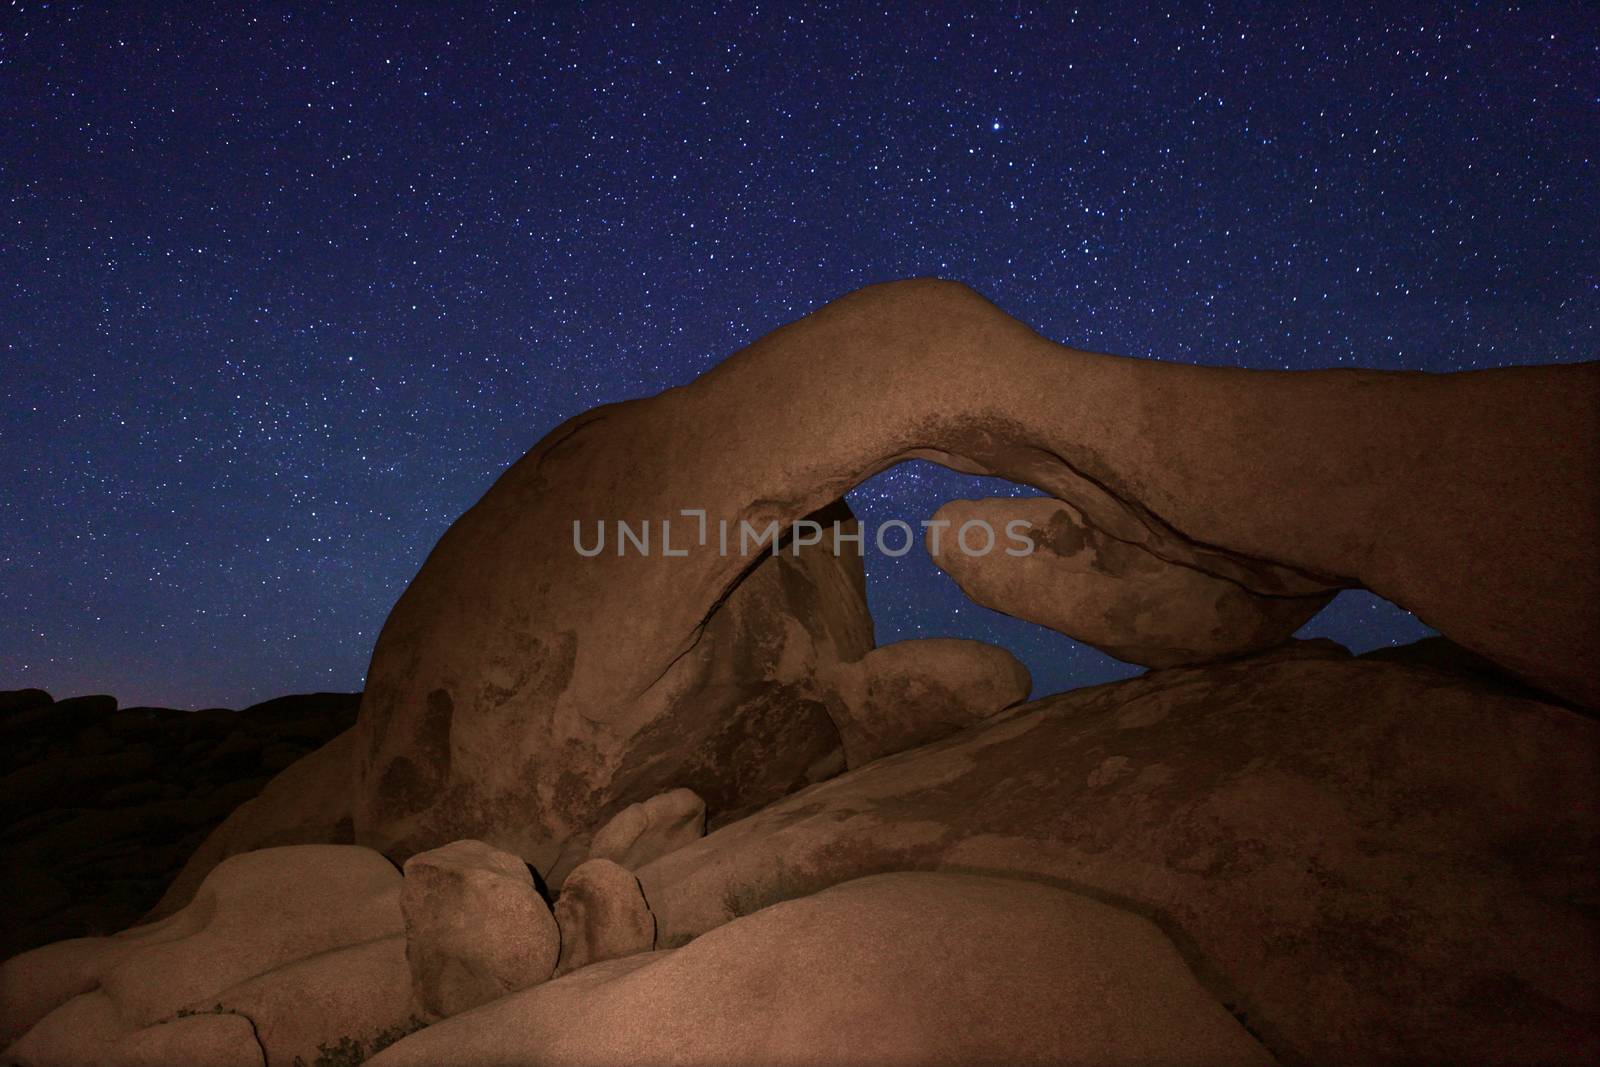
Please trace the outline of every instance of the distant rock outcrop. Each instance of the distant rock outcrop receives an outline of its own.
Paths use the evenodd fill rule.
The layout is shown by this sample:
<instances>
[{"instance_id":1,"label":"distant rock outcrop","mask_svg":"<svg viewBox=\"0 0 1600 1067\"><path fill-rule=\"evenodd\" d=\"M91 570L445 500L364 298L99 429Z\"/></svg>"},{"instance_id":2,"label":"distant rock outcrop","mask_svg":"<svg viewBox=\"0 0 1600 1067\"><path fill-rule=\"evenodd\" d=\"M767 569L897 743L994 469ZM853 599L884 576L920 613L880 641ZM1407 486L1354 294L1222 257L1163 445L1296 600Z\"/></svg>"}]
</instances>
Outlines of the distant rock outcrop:
<instances>
[{"instance_id":1,"label":"distant rock outcrop","mask_svg":"<svg viewBox=\"0 0 1600 1067\"><path fill-rule=\"evenodd\" d=\"M0 733L0 879L12 893L0 915L0 958L58 939L110 932L131 925L157 903L186 863L198 870L192 879L179 878L182 898L161 912L168 915L190 899L201 878L229 852L219 848L200 865L192 862L198 847L214 829L263 789L285 791L272 779L300 758L353 724L360 694L324 693L277 698L236 712L220 709L192 712L150 707L119 708L111 696L54 701L41 690L0 693ZM321 822L300 841L310 843L341 840ZM344 799L344 841L350 840L348 799ZM251 848L289 842L260 839Z\"/></svg>"}]
</instances>

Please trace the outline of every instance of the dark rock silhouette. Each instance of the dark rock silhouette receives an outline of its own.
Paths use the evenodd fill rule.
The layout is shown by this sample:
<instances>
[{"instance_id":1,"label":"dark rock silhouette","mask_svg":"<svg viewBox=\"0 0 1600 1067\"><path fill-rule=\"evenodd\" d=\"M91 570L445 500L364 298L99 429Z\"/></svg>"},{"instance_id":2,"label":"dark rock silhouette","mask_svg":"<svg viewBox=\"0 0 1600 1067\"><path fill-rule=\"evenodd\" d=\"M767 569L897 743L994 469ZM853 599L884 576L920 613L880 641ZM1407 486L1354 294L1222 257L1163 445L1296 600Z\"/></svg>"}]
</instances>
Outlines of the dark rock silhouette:
<instances>
[{"instance_id":1,"label":"dark rock silhouette","mask_svg":"<svg viewBox=\"0 0 1600 1067\"><path fill-rule=\"evenodd\" d=\"M330 693L283 697L239 711L194 712L144 707L117 708L111 696L53 702L41 689L0 694L0 749L0 811L7 813L0 834L0 877L14 894L0 914L0 958L61 938L108 933L130 925L153 906L207 835L286 766L353 724L360 694ZM199 882L186 886L186 901Z\"/></svg>"}]
</instances>

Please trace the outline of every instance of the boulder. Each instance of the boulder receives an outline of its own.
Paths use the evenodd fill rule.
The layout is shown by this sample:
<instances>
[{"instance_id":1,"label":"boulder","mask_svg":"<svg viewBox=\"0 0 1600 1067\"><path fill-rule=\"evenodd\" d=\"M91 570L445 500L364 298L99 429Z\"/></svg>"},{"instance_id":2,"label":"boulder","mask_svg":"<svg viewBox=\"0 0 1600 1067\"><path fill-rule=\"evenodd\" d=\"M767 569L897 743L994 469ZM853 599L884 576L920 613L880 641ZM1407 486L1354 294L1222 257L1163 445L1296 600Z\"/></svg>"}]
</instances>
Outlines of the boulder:
<instances>
[{"instance_id":1,"label":"boulder","mask_svg":"<svg viewBox=\"0 0 1600 1067\"><path fill-rule=\"evenodd\" d=\"M1028 670L1007 650L979 641L960 639L920 639L903 641L873 649L860 660L840 667L842 706L835 714L848 766L854 769L877 758L934 741L966 728L1028 697L1031 681Z\"/></svg>"},{"instance_id":2,"label":"boulder","mask_svg":"<svg viewBox=\"0 0 1600 1067\"><path fill-rule=\"evenodd\" d=\"M653 1063L704 1064L872 1064L1027 1065L1271 1064L1274 1060L1196 980L1171 942L1148 919L1048 885L956 874L900 873L862 879L768 909L713 931L684 948L607 971L605 964L511 997L403 1040L369 1062L372 1067Z\"/></svg>"},{"instance_id":3,"label":"boulder","mask_svg":"<svg viewBox=\"0 0 1600 1067\"><path fill-rule=\"evenodd\" d=\"M1332 599L1331 591L1302 596L1260 595L1241 584L1190 565L1171 563L1145 547L1111 536L1096 527L1073 505L1047 498L952 500L937 511L926 538L931 557L971 599L985 607L1050 628L1128 662L1150 667L1170 667L1261 651L1285 641ZM960 539L965 531L971 551L964 551Z\"/></svg>"},{"instance_id":4,"label":"boulder","mask_svg":"<svg viewBox=\"0 0 1600 1067\"><path fill-rule=\"evenodd\" d=\"M405 917L406 952L413 989L419 1004L434 1016L448 1017L549 979L555 967L560 947L560 934L549 908L537 891L527 865L518 857L479 841L461 840L411 857L405 864L405 884L400 903Z\"/></svg>"},{"instance_id":5,"label":"boulder","mask_svg":"<svg viewBox=\"0 0 1600 1067\"><path fill-rule=\"evenodd\" d=\"M628 805L594 834L589 847L589 859L607 859L631 870L702 837L705 832L705 802L690 789L680 788L658 794L648 800Z\"/></svg>"},{"instance_id":6,"label":"boulder","mask_svg":"<svg viewBox=\"0 0 1600 1067\"><path fill-rule=\"evenodd\" d=\"M1600 922L1584 903L1600 896L1600 723L1566 709L1421 668L1351 658L1331 642L1306 642L1247 659L1169 670L1036 701L940 742L891 756L802 791L648 864L637 872L658 924L658 945L675 947L742 914L877 871L943 869L1000 873L1066 884L1148 915L1179 943L1212 993L1248 1019L1267 1047L1287 1063L1588 1062L1600 1057Z\"/></svg>"},{"instance_id":7,"label":"boulder","mask_svg":"<svg viewBox=\"0 0 1600 1067\"><path fill-rule=\"evenodd\" d=\"M257 976L335 949L400 934L400 873L377 852L350 846L298 846L245 853L220 863L203 882L193 902L167 919L106 937L59 943L15 957L0 967L0 988L5 994L4 1031L23 1035L6 1055L26 1063L91 1063L110 1055L137 1032L187 1013L214 1008L228 992Z\"/></svg>"},{"instance_id":8,"label":"boulder","mask_svg":"<svg viewBox=\"0 0 1600 1067\"><path fill-rule=\"evenodd\" d=\"M655 941L655 923L635 875L608 859L591 859L576 867L566 880L553 910L560 932L560 954L555 973L559 975L599 962L651 951Z\"/></svg>"}]
</instances>

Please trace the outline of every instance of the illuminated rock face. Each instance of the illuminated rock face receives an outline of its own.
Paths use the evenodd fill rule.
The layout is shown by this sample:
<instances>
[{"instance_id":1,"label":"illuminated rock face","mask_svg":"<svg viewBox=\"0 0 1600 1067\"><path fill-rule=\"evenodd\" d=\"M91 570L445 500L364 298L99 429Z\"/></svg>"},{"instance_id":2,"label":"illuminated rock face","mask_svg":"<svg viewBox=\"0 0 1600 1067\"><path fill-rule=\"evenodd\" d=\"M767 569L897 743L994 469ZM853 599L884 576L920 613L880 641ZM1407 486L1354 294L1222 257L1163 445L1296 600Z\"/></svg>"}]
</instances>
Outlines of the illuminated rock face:
<instances>
[{"instance_id":1,"label":"illuminated rock face","mask_svg":"<svg viewBox=\"0 0 1600 1067\"><path fill-rule=\"evenodd\" d=\"M111 936L57 942L7 960L0 967L0 1040L6 1061L41 1067L80 1067L84 1064L167 1064L172 1066L312 1062L320 1046L405 1025L414 1013L399 903L401 876L385 858L371 850L352 846L306 845L254 851L222 861L203 881L194 900L168 918Z\"/></svg>"},{"instance_id":2,"label":"illuminated rock face","mask_svg":"<svg viewBox=\"0 0 1600 1067\"><path fill-rule=\"evenodd\" d=\"M658 944L669 949L761 908L873 873L897 870L984 871L1068 886L1151 917L1181 945L1214 996L1245 1014L1268 1047L1288 1063L1591 1063L1600 1052L1600 920L1574 903L1600 895L1600 723L1507 685L1395 663L1353 658L1330 642L1302 642L1252 658L1171 670L1035 701L957 736L873 763L795 794L637 871L658 923Z\"/></svg>"},{"instance_id":3,"label":"illuminated rock face","mask_svg":"<svg viewBox=\"0 0 1600 1067\"><path fill-rule=\"evenodd\" d=\"M898 873L860 879L729 923L684 948L603 963L418 1033L371 1060L372 1067L658 1063L879 1065L884 1064L1037 1065L1272 1064L1272 1056L1200 986L1173 944L1148 919L1054 887L1019 881L954 874Z\"/></svg>"},{"instance_id":4,"label":"illuminated rock face","mask_svg":"<svg viewBox=\"0 0 1600 1067\"><path fill-rule=\"evenodd\" d=\"M407 961L417 1002L435 1017L451 1016L547 980L555 969L561 938L549 908L538 892L527 867L520 858L477 841L461 840L412 856L405 864L400 904L405 921Z\"/></svg>"},{"instance_id":5,"label":"illuminated rock face","mask_svg":"<svg viewBox=\"0 0 1600 1067\"><path fill-rule=\"evenodd\" d=\"M587 835L623 806L678 785L696 789L717 819L750 810L829 771L828 664L854 661L871 646L856 563L816 550L761 564L691 542L695 508L716 522L787 523L823 509L865 478L903 459L922 458L1030 484L1069 504L1088 526L1164 568L1178 568L1280 606L1279 632L1340 586L1365 585L1527 680L1574 700L1600 703L1594 668L1600 529L1600 365L1545 367L1440 376L1347 371L1286 374L1184 366L1095 355L1052 344L957 283L914 280L862 289L761 340L682 389L585 413L552 432L448 530L390 616L375 649L353 751L355 836L395 857L468 835L515 850L558 881L585 853ZM576 552L573 525L620 521L672 527L684 556ZM1241 631L1177 650L1183 660L1265 640L1256 615L1219 610L1212 618ZM1167 659L1135 619L1127 634L1096 634L1108 647L1139 647L1144 662Z\"/></svg>"}]
</instances>

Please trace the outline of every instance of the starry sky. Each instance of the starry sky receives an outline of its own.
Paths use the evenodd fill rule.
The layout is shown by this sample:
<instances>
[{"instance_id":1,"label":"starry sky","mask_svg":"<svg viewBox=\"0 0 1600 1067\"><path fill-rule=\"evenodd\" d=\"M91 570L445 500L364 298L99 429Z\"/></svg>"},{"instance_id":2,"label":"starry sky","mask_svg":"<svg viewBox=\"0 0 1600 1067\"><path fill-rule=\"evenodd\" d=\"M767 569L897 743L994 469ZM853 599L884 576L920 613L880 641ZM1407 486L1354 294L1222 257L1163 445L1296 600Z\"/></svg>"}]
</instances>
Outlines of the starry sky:
<instances>
[{"instance_id":1,"label":"starry sky","mask_svg":"<svg viewBox=\"0 0 1600 1067\"><path fill-rule=\"evenodd\" d=\"M124 704L236 707L285 692L358 688L385 615L446 527L544 433L576 412L683 383L759 336L864 283L923 274L963 280L1048 337L1082 348L1185 362L1280 368L1356 366L1436 371L1593 358L1600 327L1596 178L1599 13L1587 3L1388 5L1391 15L1327 5L593 5L48 4L11 1L0 14L0 684L116 694ZM922 554L867 560L879 642L920 635L978 636L1011 647L1032 669L1038 694L1134 673L1090 648L968 603ZM849 499L867 521L926 518L943 500L1017 489L912 463L862 485ZM1305 629L1362 650L1427 634L1416 618L1365 593L1346 593Z\"/></svg>"}]
</instances>

